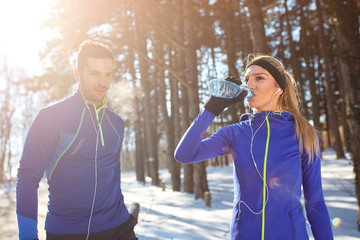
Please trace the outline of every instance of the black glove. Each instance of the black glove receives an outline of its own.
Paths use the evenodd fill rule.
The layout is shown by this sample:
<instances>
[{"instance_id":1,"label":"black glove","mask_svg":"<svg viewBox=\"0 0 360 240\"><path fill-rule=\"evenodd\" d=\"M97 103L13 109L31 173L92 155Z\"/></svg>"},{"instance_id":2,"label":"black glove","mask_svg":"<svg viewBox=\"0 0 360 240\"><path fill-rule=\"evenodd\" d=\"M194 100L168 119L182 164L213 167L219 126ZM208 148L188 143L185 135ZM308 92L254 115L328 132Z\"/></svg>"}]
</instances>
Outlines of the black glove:
<instances>
[{"instance_id":1,"label":"black glove","mask_svg":"<svg viewBox=\"0 0 360 240\"><path fill-rule=\"evenodd\" d=\"M247 93L246 91L242 91L237 97L229 99L212 96L210 96L209 100L204 104L204 108L215 115L218 116L224 109L237 102L244 101L242 100L246 97ZM242 82L240 80L233 76L229 77L226 77L224 80L233 82L234 83L241 86Z\"/></svg>"}]
</instances>

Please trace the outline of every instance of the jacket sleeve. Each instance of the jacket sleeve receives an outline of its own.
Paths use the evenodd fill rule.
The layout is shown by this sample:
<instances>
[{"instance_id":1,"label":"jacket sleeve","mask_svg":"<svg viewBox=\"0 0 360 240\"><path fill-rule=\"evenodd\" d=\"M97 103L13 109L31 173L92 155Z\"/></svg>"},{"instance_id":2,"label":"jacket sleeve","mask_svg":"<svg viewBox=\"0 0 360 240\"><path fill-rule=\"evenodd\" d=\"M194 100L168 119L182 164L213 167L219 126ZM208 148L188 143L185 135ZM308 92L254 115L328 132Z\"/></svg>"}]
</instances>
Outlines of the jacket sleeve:
<instances>
[{"instance_id":1,"label":"jacket sleeve","mask_svg":"<svg viewBox=\"0 0 360 240\"><path fill-rule=\"evenodd\" d=\"M19 239L37 239L37 213L38 205L37 190L41 179L49 163L55 145L57 140L54 136L56 131L54 127L54 123L51 121L52 117L44 113L45 111L41 109L31 126L25 141L24 149L22 155L18 172L18 179L16 188L17 214L19 233Z\"/></svg>"},{"instance_id":2,"label":"jacket sleeve","mask_svg":"<svg viewBox=\"0 0 360 240\"><path fill-rule=\"evenodd\" d=\"M216 116L205 109L204 109L196 118L183 136L178 145L175 151L175 159L180 162L185 164L198 162L221 155L229 153L227 147L228 143L225 139L223 132L223 129L221 129L217 132L204 140L202 140L208 127L212 121Z\"/></svg>"},{"instance_id":3,"label":"jacket sleeve","mask_svg":"<svg viewBox=\"0 0 360 240\"><path fill-rule=\"evenodd\" d=\"M333 239L333 236L330 219L324 199L322 187L321 176L321 161L320 157L314 158L313 162L309 162L309 157L305 152L302 157L303 181L303 186L304 196L306 200L305 202L305 206L308 220L310 224L313 235L316 240L326 240Z\"/></svg>"}]
</instances>

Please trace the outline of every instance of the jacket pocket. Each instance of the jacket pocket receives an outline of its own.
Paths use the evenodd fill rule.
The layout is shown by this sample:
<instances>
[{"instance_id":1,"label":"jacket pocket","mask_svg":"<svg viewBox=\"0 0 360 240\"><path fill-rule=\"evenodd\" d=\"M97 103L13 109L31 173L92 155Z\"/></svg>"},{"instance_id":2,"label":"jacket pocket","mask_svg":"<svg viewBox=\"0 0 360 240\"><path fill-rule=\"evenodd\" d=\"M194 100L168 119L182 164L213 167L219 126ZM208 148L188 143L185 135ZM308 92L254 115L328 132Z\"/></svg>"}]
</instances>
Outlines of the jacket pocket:
<instances>
[{"instance_id":1,"label":"jacket pocket","mask_svg":"<svg viewBox=\"0 0 360 240\"><path fill-rule=\"evenodd\" d=\"M289 211L289 216L291 227L292 239L295 240L308 240L309 238L307 234L306 226L305 222L305 218L302 211L302 210L300 203L297 207Z\"/></svg>"}]
</instances>

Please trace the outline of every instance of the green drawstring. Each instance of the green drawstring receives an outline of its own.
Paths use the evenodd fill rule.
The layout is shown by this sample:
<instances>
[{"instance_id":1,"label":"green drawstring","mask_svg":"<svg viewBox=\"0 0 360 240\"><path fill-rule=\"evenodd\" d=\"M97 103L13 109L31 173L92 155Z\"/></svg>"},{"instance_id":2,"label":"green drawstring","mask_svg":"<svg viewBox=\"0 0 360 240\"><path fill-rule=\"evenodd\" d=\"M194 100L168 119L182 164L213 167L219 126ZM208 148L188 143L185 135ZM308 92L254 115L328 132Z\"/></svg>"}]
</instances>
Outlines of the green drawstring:
<instances>
[{"instance_id":1,"label":"green drawstring","mask_svg":"<svg viewBox=\"0 0 360 240\"><path fill-rule=\"evenodd\" d=\"M97 121L99 128L101 139L102 146L106 145L105 144L104 141L102 128L101 126L101 122L99 120L99 114L100 110L106 107L105 105L102 105L100 108L96 109L96 115ZM104 110L105 112L105 109Z\"/></svg>"},{"instance_id":2,"label":"green drawstring","mask_svg":"<svg viewBox=\"0 0 360 240\"><path fill-rule=\"evenodd\" d=\"M267 136L265 154L264 159L263 178L263 203L262 222L262 235L261 239L264 240L265 226L265 214L266 196L266 176L267 160L269 143L270 135L270 126L269 121L267 116L266 115L267 130L268 128Z\"/></svg>"}]
</instances>

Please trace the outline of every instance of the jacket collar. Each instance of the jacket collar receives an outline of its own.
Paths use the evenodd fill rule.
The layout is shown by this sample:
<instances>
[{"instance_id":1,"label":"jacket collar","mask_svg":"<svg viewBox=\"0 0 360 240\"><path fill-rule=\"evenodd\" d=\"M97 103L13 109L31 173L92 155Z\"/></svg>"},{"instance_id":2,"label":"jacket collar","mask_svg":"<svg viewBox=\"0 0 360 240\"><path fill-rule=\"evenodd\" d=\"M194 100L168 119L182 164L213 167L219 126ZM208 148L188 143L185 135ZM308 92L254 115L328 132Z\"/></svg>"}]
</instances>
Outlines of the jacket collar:
<instances>
[{"instance_id":1,"label":"jacket collar","mask_svg":"<svg viewBox=\"0 0 360 240\"><path fill-rule=\"evenodd\" d=\"M269 118L281 120L286 121L294 121L294 118L292 114L288 112L272 111L270 111L270 113L267 111L262 111L264 112L254 113L256 114L251 113L247 113L243 114L240 118L240 122L250 120L254 121L263 120L267 114Z\"/></svg>"},{"instance_id":2,"label":"jacket collar","mask_svg":"<svg viewBox=\"0 0 360 240\"><path fill-rule=\"evenodd\" d=\"M88 102L85 97L83 97L81 93L80 93L78 89L72 96L76 101L77 102L82 105L85 105L85 103L91 106L94 106L95 110L96 109L106 108L107 102L106 98L105 97L102 101L102 105L100 107L96 108L97 107L93 104Z\"/></svg>"}]
</instances>

